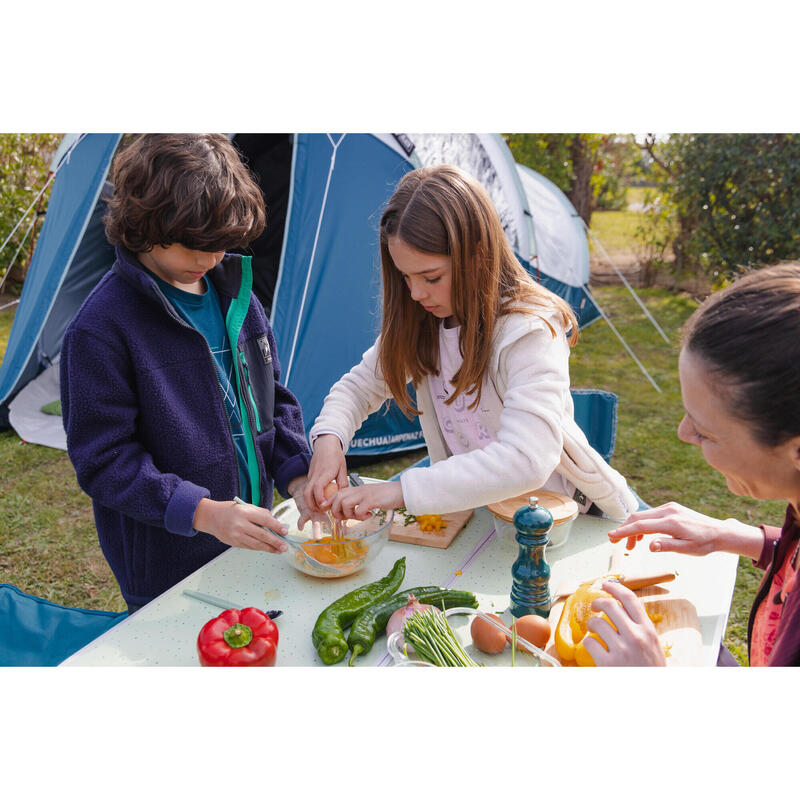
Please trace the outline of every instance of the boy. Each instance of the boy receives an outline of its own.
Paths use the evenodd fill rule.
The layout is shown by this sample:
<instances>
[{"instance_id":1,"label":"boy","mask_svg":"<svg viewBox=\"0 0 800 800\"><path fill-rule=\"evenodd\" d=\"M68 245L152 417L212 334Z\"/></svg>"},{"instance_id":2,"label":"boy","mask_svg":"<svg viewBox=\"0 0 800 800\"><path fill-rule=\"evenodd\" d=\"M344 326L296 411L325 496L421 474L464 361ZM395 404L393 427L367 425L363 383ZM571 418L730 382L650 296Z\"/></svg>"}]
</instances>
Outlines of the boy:
<instances>
[{"instance_id":1,"label":"boy","mask_svg":"<svg viewBox=\"0 0 800 800\"><path fill-rule=\"evenodd\" d=\"M292 394L280 384L275 343L264 309L252 293L250 258L224 252L245 247L265 228L263 196L227 138L219 134L142 135L117 156L113 174L114 192L105 221L107 239L116 247L116 260L66 329L61 354L61 394L68 449L80 486L92 499L99 542L131 613L231 546L282 553L287 545L261 525L283 533L286 529L270 514L274 484L283 496L294 495L300 504L310 459L300 407ZM236 494L253 505L245 506L231 502Z\"/></svg>"}]
</instances>

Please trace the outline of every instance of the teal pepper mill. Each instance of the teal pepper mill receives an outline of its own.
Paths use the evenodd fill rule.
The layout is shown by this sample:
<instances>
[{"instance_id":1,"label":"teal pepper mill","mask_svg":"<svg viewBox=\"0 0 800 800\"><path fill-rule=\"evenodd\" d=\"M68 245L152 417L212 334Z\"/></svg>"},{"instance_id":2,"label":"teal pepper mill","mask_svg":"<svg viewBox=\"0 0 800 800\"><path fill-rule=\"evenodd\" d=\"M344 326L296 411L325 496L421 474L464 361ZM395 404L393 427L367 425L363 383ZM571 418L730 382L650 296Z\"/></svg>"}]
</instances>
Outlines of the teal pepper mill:
<instances>
[{"instance_id":1,"label":"teal pepper mill","mask_svg":"<svg viewBox=\"0 0 800 800\"><path fill-rule=\"evenodd\" d=\"M519 545L519 554L511 569L513 581L510 597L510 611L515 618L535 613L547 619L551 608L551 598L549 588L550 567L545 559L545 548L550 540L550 531L553 525L553 517L549 510L538 503L538 498L531 496L528 505L520 508L515 512L513 519L516 530L516 539Z\"/></svg>"}]
</instances>

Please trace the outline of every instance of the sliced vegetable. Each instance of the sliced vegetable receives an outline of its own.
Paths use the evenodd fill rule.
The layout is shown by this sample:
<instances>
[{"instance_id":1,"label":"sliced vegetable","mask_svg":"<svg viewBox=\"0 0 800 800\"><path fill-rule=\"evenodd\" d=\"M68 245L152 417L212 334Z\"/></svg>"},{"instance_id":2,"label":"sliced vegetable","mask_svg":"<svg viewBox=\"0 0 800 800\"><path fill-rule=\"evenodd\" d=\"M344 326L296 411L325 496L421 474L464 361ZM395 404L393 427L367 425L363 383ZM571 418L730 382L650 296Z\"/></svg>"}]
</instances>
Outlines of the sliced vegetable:
<instances>
[{"instance_id":1,"label":"sliced vegetable","mask_svg":"<svg viewBox=\"0 0 800 800\"><path fill-rule=\"evenodd\" d=\"M359 614L372 605L388 597L397 590L405 575L405 556L396 561L388 575L381 579L351 591L335 601L322 611L317 620L312 631L312 641L322 661L327 665L337 663L345 658L349 646L344 636L344 628L348 627Z\"/></svg>"},{"instance_id":2,"label":"sliced vegetable","mask_svg":"<svg viewBox=\"0 0 800 800\"><path fill-rule=\"evenodd\" d=\"M431 514L427 515L418 515L416 520L421 532L437 532L447 527L447 522L438 514Z\"/></svg>"},{"instance_id":3,"label":"sliced vegetable","mask_svg":"<svg viewBox=\"0 0 800 800\"><path fill-rule=\"evenodd\" d=\"M610 577L605 576L581 584L575 592L568 597L564 604L555 632L554 639L557 652L560 658L565 661L574 661L580 666L595 666L595 662L585 647L585 637L590 636L598 640L606 647L601 638L594 633L587 630L586 623L591 616L598 616L597 612L592 611L591 606L595 598L612 596L602 589L602 583ZM606 614L600 614L604 619L616 629Z\"/></svg>"}]
</instances>

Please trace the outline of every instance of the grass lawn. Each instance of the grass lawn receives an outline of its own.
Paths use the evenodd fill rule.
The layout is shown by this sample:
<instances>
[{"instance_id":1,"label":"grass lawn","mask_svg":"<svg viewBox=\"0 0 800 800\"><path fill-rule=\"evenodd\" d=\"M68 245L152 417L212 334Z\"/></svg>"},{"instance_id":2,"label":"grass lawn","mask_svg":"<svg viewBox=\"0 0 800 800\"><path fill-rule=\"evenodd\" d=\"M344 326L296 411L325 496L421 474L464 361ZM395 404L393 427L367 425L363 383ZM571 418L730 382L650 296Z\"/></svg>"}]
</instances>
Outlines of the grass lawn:
<instances>
[{"instance_id":1,"label":"grass lawn","mask_svg":"<svg viewBox=\"0 0 800 800\"><path fill-rule=\"evenodd\" d=\"M625 210L621 211L596 211L592 213L591 229L604 248L608 251L630 250L631 242L635 241L635 234L641 215L637 212ZM589 240L590 253L600 255L601 251L590 235Z\"/></svg>"},{"instance_id":2,"label":"grass lawn","mask_svg":"<svg viewBox=\"0 0 800 800\"><path fill-rule=\"evenodd\" d=\"M591 218L591 231L608 252L620 251L635 252L644 250L643 245L636 239L636 232L643 219L641 212L626 209L618 211L594 211ZM655 190L644 187L628 187L626 194L627 203L643 203L648 196L655 197ZM590 254L600 256L602 252L590 235L589 240Z\"/></svg>"},{"instance_id":3,"label":"grass lawn","mask_svg":"<svg viewBox=\"0 0 800 800\"><path fill-rule=\"evenodd\" d=\"M664 342L623 287L598 287L595 292L599 302L664 392L659 395L639 371L606 324L600 320L584 330L571 358L572 384L577 388L598 388L613 392L619 396L619 421L614 466L626 475L641 497L653 506L672 499L712 516L781 524L784 506L781 502L764 503L730 495L722 478L705 464L698 450L678 441L675 432L682 413L677 372L677 348L679 327L695 307L691 298L662 289L640 290L640 296L671 340L669 345ZM97 609L124 610L125 605L98 546L89 499L80 490L65 452L23 443L12 430L0 433L3 490L0 494L0 581L15 584L24 590L62 604ZM725 643L741 663L746 664L746 619L760 576L747 560L741 558ZM388 477L421 457L419 451L388 461L358 468L364 476ZM0 355L4 353L14 309L0 312Z\"/></svg>"}]
</instances>

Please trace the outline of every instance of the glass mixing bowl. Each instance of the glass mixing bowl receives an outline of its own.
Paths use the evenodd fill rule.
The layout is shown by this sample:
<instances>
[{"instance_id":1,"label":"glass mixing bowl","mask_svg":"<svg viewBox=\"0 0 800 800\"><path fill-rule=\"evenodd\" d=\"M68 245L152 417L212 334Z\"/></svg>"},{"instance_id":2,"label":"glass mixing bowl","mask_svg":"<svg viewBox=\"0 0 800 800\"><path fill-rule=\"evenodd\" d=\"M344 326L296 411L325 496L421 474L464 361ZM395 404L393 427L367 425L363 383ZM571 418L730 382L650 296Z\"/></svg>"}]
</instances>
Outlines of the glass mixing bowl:
<instances>
[{"instance_id":1,"label":"glass mixing bowl","mask_svg":"<svg viewBox=\"0 0 800 800\"><path fill-rule=\"evenodd\" d=\"M326 578L344 577L358 572L374 560L388 540L394 511L378 512L365 521L347 520L345 539L333 540L331 524L328 520L318 523L306 522L303 531L297 528L299 513L294 500L290 499L277 506L273 511L273 515L288 528L287 538L291 544L298 545L288 547L283 556L298 571L315 577Z\"/></svg>"}]
</instances>

